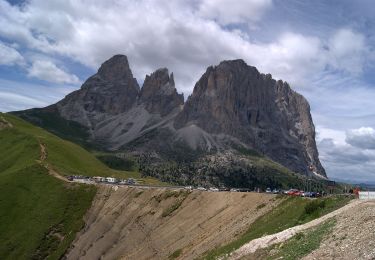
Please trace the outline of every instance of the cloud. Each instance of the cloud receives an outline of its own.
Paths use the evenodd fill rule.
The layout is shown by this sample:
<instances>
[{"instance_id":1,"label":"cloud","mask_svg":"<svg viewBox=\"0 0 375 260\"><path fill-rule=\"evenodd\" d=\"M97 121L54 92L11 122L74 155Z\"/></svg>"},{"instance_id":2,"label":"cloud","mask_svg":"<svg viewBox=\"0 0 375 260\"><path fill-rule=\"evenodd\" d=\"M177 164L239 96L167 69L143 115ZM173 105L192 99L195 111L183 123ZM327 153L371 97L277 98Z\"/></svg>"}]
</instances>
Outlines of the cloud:
<instances>
[{"instance_id":1,"label":"cloud","mask_svg":"<svg viewBox=\"0 0 375 260\"><path fill-rule=\"evenodd\" d=\"M356 182L366 182L375 180L375 174L374 170L375 162L375 150L373 150L373 146L366 144L366 142L374 144L374 138L375 130L371 128L365 127L348 131L342 131L326 128L318 127L317 145L318 145L320 157L323 165L328 173L330 178L344 179Z\"/></svg>"},{"instance_id":2,"label":"cloud","mask_svg":"<svg viewBox=\"0 0 375 260\"><path fill-rule=\"evenodd\" d=\"M361 47L366 47L366 38L360 34L349 29L341 29L325 39L284 30L270 41L254 41L249 32L240 28L229 29L222 24L242 22L249 23L259 22L263 13L273 5L271 0L230 1L226 0L214 1L210 0L194 1L168 1L164 0L154 1L147 0L133 1L111 1L107 2L95 1L88 5L83 1L47 1L35 0L27 2L21 7L10 5L0 0L0 12L3 16L0 20L0 36L24 45L31 50L49 55L67 57L84 65L96 70L101 63L116 53L127 54L137 80L142 81L145 75L161 67L167 67L174 72L177 88L189 95L194 85L207 66L217 64L222 60L242 58L251 65L257 66L260 71L273 74L275 78L286 80L296 87L308 87L312 76L330 67L350 73L358 73L363 66L357 66L358 70L341 65L359 55L363 56ZM354 37L360 38L360 44L353 43ZM341 44L342 40L350 40L351 44Z\"/></svg>"},{"instance_id":3,"label":"cloud","mask_svg":"<svg viewBox=\"0 0 375 260\"><path fill-rule=\"evenodd\" d=\"M15 65L23 65L25 61L24 60L23 56L15 49L7 45L6 45L0 41L0 65L6 65L10 66Z\"/></svg>"},{"instance_id":4,"label":"cloud","mask_svg":"<svg viewBox=\"0 0 375 260\"><path fill-rule=\"evenodd\" d=\"M37 60L32 63L32 65L28 70L28 76L33 77L50 82L57 83L59 83L76 84L80 82L77 76L68 73L59 68L53 63L51 61L43 60Z\"/></svg>"},{"instance_id":5,"label":"cloud","mask_svg":"<svg viewBox=\"0 0 375 260\"><path fill-rule=\"evenodd\" d=\"M51 87L38 84L34 84L30 83L7 80L0 79L0 111L3 112L13 111L31 108L34 107L44 107L63 98L66 95L74 90L74 88L70 86L58 85Z\"/></svg>"},{"instance_id":6,"label":"cloud","mask_svg":"<svg viewBox=\"0 0 375 260\"><path fill-rule=\"evenodd\" d=\"M369 127L362 127L358 129L354 129L347 132L346 141L349 144L355 147L357 147L363 149L375 149L375 131L373 128Z\"/></svg>"},{"instance_id":7,"label":"cloud","mask_svg":"<svg viewBox=\"0 0 375 260\"><path fill-rule=\"evenodd\" d=\"M363 68L365 64L365 60L370 51L366 43L365 37L361 34L353 31L347 28L343 28L338 30L329 41L329 46L328 44L330 55L331 65L338 69L345 70L354 74L359 74L363 72Z\"/></svg>"},{"instance_id":8,"label":"cloud","mask_svg":"<svg viewBox=\"0 0 375 260\"><path fill-rule=\"evenodd\" d=\"M227 0L201 0L199 7L199 14L200 16L212 19L217 20L220 24L225 25L236 23L241 23L258 21L263 15L272 5L272 0L239 0L235 1Z\"/></svg>"}]
</instances>

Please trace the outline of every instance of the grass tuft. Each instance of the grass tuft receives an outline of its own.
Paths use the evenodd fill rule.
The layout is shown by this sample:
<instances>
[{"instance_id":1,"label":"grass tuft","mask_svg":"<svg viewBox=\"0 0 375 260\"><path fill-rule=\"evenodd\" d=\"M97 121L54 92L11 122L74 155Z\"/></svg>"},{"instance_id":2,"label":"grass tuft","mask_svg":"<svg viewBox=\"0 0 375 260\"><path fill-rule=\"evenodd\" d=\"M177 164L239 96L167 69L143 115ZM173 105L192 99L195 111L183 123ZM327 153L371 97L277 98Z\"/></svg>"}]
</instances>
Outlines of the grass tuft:
<instances>
[{"instance_id":1,"label":"grass tuft","mask_svg":"<svg viewBox=\"0 0 375 260\"><path fill-rule=\"evenodd\" d=\"M300 259L318 248L319 248L321 242L326 235L330 233L334 226L336 222L334 219L327 221L316 227L311 229L304 233L299 233L290 239L282 245L275 245L270 248L263 250L268 252L277 247L275 254L267 257L269 259L284 259L291 260Z\"/></svg>"},{"instance_id":2,"label":"grass tuft","mask_svg":"<svg viewBox=\"0 0 375 260\"><path fill-rule=\"evenodd\" d=\"M182 249L179 249L175 251L167 258L170 259L175 259L179 257L182 253Z\"/></svg>"}]
</instances>

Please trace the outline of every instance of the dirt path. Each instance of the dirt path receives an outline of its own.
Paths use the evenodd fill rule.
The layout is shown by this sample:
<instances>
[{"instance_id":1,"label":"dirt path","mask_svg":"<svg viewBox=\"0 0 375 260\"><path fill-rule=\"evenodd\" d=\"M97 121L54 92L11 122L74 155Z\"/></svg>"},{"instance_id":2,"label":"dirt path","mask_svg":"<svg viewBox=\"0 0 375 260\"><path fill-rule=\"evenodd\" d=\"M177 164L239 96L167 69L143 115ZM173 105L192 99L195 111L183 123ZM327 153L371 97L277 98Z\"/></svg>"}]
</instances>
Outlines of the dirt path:
<instances>
[{"instance_id":1,"label":"dirt path","mask_svg":"<svg viewBox=\"0 0 375 260\"><path fill-rule=\"evenodd\" d=\"M244 245L235 251L230 255L229 259L239 259L249 254L253 253L258 249L269 247L269 246L283 242L289 239L299 232L310 228L318 225L329 219L360 205L364 201L354 200L347 205L330 213L319 218L304 224L290 228L275 234L269 235L256 239L255 239Z\"/></svg>"},{"instance_id":2,"label":"dirt path","mask_svg":"<svg viewBox=\"0 0 375 260\"><path fill-rule=\"evenodd\" d=\"M40 143L40 161L39 161L41 165L47 169L49 174L63 181L68 182L68 180L62 176L60 174L50 167L46 161L48 155L46 147L43 143Z\"/></svg>"}]
</instances>

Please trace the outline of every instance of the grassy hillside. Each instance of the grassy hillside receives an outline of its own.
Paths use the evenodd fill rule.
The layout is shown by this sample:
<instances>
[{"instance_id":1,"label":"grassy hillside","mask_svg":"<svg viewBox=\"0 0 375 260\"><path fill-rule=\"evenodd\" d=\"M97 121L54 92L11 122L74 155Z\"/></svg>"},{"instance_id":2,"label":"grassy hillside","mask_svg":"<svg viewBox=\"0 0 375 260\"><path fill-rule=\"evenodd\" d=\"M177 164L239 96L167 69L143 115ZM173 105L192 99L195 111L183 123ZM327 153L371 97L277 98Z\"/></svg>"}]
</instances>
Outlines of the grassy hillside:
<instances>
[{"instance_id":1,"label":"grassy hillside","mask_svg":"<svg viewBox=\"0 0 375 260\"><path fill-rule=\"evenodd\" d=\"M66 250L83 224L83 216L90 206L97 189L93 186L67 183L48 174L48 170L39 163L41 150L40 142L46 147L47 155L45 162L58 173L68 175L76 174L92 176L97 175L103 176L132 177L139 177L139 172L118 171L110 169L85 150L77 145L61 139L12 115L0 113L0 244L0 259L59 259Z\"/></svg>"},{"instance_id":2,"label":"grassy hillside","mask_svg":"<svg viewBox=\"0 0 375 260\"><path fill-rule=\"evenodd\" d=\"M53 105L45 109L35 108L22 111L17 111L12 113L36 125L41 127L58 136L64 139L71 141L87 148L93 148L91 143L87 142L89 135L88 129L81 125L76 122L67 120L61 117L58 112L55 106Z\"/></svg>"},{"instance_id":3,"label":"grassy hillside","mask_svg":"<svg viewBox=\"0 0 375 260\"><path fill-rule=\"evenodd\" d=\"M66 175L80 175L93 176L97 175L104 176L113 176L125 178L128 177L133 177L137 178L141 176L136 172L118 171L110 169L102 163L91 154L81 147L75 144L57 137L56 136L19 118L8 114L2 115L17 128L12 130L12 131L16 130L22 133L31 136L35 139L37 139L37 146L39 147L39 142L45 145L47 149L47 162L56 170L61 174ZM39 154L39 148L38 149L37 148Z\"/></svg>"}]
</instances>

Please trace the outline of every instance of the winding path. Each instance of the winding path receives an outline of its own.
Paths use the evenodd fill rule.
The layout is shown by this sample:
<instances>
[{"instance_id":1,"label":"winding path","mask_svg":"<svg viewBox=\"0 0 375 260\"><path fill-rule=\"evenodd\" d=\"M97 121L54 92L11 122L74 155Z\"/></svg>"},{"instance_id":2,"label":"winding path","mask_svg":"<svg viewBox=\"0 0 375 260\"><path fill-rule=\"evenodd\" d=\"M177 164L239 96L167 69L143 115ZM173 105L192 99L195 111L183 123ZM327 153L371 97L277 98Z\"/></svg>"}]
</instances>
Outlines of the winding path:
<instances>
[{"instance_id":1,"label":"winding path","mask_svg":"<svg viewBox=\"0 0 375 260\"><path fill-rule=\"evenodd\" d=\"M50 167L46 161L48 155L46 147L44 144L40 143L40 159L39 163L45 168L47 169L49 174L65 182L69 182L67 179L62 176L57 172Z\"/></svg>"}]
</instances>

